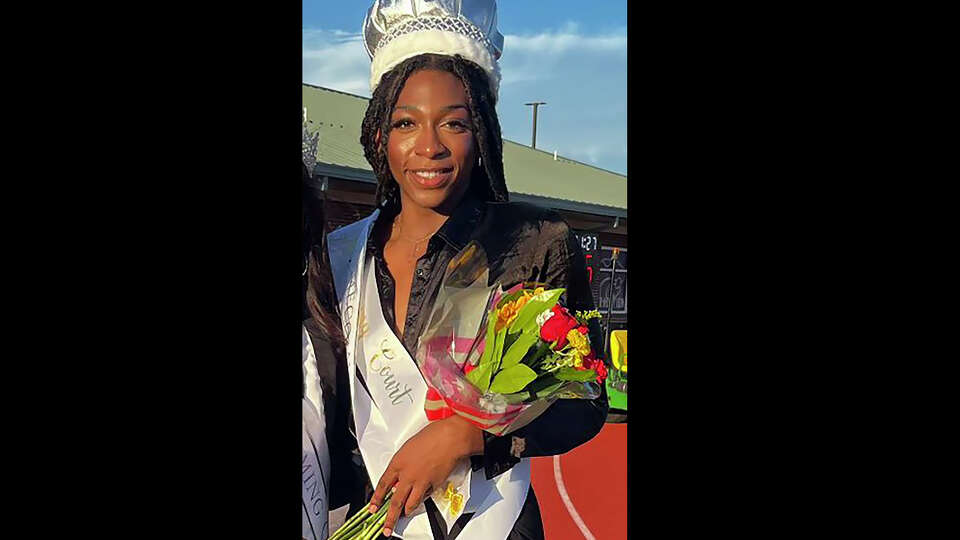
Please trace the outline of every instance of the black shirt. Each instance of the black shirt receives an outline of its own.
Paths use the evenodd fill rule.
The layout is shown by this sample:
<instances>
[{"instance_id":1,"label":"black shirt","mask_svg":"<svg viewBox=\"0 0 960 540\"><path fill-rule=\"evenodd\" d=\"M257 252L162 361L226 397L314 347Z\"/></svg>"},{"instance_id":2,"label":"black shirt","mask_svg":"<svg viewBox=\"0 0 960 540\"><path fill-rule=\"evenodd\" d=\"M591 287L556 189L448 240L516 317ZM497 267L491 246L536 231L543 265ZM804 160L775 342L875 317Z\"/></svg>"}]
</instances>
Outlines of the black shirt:
<instances>
[{"instance_id":1,"label":"black shirt","mask_svg":"<svg viewBox=\"0 0 960 540\"><path fill-rule=\"evenodd\" d=\"M560 302L570 310L592 310L594 306L583 254L569 227L556 212L523 203L496 203L479 201L468 195L458 208L430 240L425 253L416 263L401 342L412 356L429 314L448 261L472 240L478 241L487 253L491 284L499 280L504 290L526 280L542 283L551 288L567 288ZM526 426L509 435L499 437L484 433L484 454L473 458L473 470L484 469L487 478L492 478L506 471L522 458L562 454L586 442L598 433L605 421L608 406L605 388L601 385L601 396L594 400L558 399L539 417ZM374 227L367 249L373 261L385 321L396 330L394 302L396 287L382 254L396 212L384 208ZM354 490L352 510L365 504L372 491L357 450L349 392L340 390L336 409L347 415L346 425L350 432L334 434L328 441L347 436L346 447L355 457L353 463L361 468L354 476L366 484L364 490ZM515 527L529 529L542 529L532 490ZM591 341L598 353L603 353L602 336L597 320L593 319L590 326ZM337 376L342 387L346 369L345 358L337 354ZM441 537L453 538L456 531L444 532Z\"/></svg>"}]
</instances>

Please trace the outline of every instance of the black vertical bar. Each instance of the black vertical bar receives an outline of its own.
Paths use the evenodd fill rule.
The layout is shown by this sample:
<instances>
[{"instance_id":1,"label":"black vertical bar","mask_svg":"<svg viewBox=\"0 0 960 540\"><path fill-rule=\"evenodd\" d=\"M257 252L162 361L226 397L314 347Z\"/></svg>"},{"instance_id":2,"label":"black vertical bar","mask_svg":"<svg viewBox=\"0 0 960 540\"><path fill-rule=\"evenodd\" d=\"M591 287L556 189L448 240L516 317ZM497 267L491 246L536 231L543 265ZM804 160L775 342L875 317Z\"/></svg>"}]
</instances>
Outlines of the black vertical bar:
<instances>
[{"instance_id":1,"label":"black vertical bar","mask_svg":"<svg viewBox=\"0 0 960 540\"><path fill-rule=\"evenodd\" d=\"M533 121L532 144L532 148L536 149L536 141L537 123L538 103L533 103Z\"/></svg>"}]
</instances>

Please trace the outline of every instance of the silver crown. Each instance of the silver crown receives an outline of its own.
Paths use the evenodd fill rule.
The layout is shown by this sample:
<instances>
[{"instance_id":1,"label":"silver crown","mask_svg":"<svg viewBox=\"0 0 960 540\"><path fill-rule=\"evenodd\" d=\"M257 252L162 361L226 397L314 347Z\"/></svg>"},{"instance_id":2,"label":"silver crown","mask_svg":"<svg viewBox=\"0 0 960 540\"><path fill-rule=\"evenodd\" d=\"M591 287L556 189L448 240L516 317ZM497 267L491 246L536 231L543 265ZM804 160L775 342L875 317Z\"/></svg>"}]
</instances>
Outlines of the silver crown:
<instances>
[{"instance_id":1,"label":"silver crown","mask_svg":"<svg viewBox=\"0 0 960 540\"><path fill-rule=\"evenodd\" d=\"M368 11L363 24L364 45L368 54L372 59L379 50L398 36L421 31L437 30L458 33L482 43L496 60L502 55L504 38L497 28L497 9L495 0L375 0Z\"/></svg>"}]
</instances>

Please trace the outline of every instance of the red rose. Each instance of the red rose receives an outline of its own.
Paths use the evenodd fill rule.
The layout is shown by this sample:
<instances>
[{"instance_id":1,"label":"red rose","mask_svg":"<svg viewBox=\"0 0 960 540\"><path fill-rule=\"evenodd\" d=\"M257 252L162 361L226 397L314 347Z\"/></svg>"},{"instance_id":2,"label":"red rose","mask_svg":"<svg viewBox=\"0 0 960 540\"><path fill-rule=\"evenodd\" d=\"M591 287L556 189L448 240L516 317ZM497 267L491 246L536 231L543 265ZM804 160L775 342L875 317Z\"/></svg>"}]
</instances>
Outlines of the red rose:
<instances>
[{"instance_id":1,"label":"red rose","mask_svg":"<svg viewBox=\"0 0 960 540\"><path fill-rule=\"evenodd\" d=\"M603 361L597 357L595 352L592 348L590 352L583 360L583 365L584 369L593 369L597 374L597 382L602 384L607 376L607 370Z\"/></svg>"},{"instance_id":2,"label":"red rose","mask_svg":"<svg viewBox=\"0 0 960 540\"><path fill-rule=\"evenodd\" d=\"M568 332L579 324L575 318L569 315L567 311L556 304L552 309L553 315L543 325L540 330L540 336L544 341L551 342L557 341L556 349L560 349L566 344L567 340L566 336Z\"/></svg>"},{"instance_id":3,"label":"red rose","mask_svg":"<svg viewBox=\"0 0 960 540\"><path fill-rule=\"evenodd\" d=\"M594 364L597 360L595 354L595 350L591 349L589 354L582 359L582 370L588 370L593 369Z\"/></svg>"},{"instance_id":4,"label":"red rose","mask_svg":"<svg viewBox=\"0 0 960 540\"><path fill-rule=\"evenodd\" d=\"M597 380L598 383L603 383L603 382L607 376L607 370L603 361L598 359L593 363L592 367L598 375Z\"/></svg>"}]
</instances>

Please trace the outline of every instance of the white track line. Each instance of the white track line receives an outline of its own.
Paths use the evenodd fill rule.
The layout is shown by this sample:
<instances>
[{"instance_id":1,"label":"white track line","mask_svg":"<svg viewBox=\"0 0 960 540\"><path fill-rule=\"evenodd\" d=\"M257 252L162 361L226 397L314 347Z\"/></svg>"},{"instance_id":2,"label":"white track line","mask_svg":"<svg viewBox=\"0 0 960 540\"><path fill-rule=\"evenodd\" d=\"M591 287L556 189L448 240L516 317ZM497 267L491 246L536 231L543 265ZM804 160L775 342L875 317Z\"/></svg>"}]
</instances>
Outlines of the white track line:
<instances>
[{"instance_id":1,"label":"white track line","mask_svg":"<svg viewBox=\"0 0 960 540\"><path fill-rule=\"evenodd\" d=\"M588 540L595 540L595 538L591 533L582 519L577 512L566 490L563 482L560 464L560 456L556 454L553 458L553 467L556 485L560 496L569 514L584 536Z\"/></svg>"}]
</instances>

